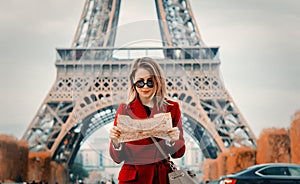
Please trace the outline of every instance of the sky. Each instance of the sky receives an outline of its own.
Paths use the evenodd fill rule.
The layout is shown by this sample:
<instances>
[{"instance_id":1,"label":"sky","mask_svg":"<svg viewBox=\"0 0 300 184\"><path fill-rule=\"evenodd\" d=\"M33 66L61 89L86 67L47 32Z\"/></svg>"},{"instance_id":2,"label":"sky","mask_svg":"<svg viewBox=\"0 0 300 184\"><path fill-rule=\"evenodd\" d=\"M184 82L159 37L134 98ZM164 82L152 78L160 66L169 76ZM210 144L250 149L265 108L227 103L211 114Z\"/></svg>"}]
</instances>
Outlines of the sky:
<instances>
[{"instance_id":1,"label":"sky","mask_svg":"<svg viewBox=\"0 0 300 184\"><path fill-rule=\"evenodd\" d=\"M224 1L216 0L190 0L195 18L203 40L207 46L220 46L219 54L221 62L221 72L224 84L252 130L257 137L264 128L279 127L288 128L296 111L300 109L300 52L300 0L228 0ZM45 98L55 80L56 75L55 60L55 48L70 48L83 8L84 0L53 0L49 1L31 0L10 0L1 2L0 11L0 64L0 134L6 134L21 138L25 132L42 102ZM160 38L158 25L154 25L156 18L156 13L154 1L148 0L122 0L119 25L115 46L129 45L133 42L140 42L146 44L144 40L150 39L155 40Z\"/></svg>"}]
</instances>

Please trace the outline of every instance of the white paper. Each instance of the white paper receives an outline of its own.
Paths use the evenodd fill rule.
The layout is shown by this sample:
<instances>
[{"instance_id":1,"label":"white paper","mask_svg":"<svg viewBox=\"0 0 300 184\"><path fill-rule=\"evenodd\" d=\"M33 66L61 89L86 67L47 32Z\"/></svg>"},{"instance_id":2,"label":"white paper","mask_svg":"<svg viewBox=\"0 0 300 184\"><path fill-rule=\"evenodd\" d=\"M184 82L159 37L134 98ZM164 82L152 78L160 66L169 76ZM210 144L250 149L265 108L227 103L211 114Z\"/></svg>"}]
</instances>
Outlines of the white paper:
<instances>
[{"instance_id":1,"label":"white paper","mask_svg":"<svg viewBox=\"0 0 300 184\"><path fill-rule=\"evenodd\" d=\"M157 114L154 118L144 119L132 119L131 117L124 115L118 115L117 122L117 127L120 129L121 133L119 140L119 142L125 142L138 140L150 137L155 137L167 140L171 140L167 133L168 130L172 128L172 121L171 114L169 113L160 113L162 114Z\"/></svg>"}]
</instances>

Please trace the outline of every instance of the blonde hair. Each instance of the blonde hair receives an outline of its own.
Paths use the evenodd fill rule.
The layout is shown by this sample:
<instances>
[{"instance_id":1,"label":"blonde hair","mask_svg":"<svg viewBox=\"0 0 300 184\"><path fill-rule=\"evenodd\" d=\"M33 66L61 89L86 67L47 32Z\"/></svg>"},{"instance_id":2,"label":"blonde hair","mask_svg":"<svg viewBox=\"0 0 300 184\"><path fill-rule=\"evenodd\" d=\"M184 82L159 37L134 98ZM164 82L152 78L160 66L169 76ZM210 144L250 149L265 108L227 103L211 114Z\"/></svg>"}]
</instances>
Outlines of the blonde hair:
<instances>
[{"instance_id":1,"label":"blonde hair","mask_svg":"<svg viewBox=\"0 0 300 184\"><path fill-rule=\"evenodd\" d=\"M134 80L136 72L139 68L142 68L148 71L152 75L154 82L154 86L156 90L155 94L154 95L154 104L158 109L163 108L163 105L168 103L166 101L167 96L166 89L166 82L161 68L157 62L155 62L152 58L148 57L144 57L140 58L137 58L132 65L131 68L129 76L130 85L128 99L129 103L131 103L138 98L138 94L135 88L134 84Z\"/></svg>"}]
</instances>

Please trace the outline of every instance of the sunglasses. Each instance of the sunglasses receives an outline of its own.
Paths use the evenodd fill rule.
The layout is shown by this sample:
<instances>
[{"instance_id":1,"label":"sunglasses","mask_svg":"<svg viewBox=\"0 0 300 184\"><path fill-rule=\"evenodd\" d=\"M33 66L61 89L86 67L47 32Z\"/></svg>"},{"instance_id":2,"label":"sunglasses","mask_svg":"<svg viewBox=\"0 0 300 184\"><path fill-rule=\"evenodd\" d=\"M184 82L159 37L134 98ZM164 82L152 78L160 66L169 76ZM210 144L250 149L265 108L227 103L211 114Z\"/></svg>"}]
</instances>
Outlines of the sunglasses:
<instances>
[{"instance_id":1,"label":"sunglasses","mask_svg":"<svg viewBox=\"0 0 300 184\"><path fill-rule=\"evenodd\" d=\"M133 84L138 88L143 88L146 84L149 88L153 88L154 87L154 83L152 79L148 79L145 83L144 80L139 80Z\"/></svg>"}]
</instances>

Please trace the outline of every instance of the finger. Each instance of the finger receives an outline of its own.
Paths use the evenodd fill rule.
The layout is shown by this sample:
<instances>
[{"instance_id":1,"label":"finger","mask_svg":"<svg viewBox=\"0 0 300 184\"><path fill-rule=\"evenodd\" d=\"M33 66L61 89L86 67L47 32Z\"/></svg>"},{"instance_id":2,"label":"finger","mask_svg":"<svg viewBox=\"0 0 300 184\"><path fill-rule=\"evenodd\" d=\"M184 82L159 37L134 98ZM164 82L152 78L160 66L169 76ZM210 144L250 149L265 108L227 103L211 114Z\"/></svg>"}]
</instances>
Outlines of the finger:
<instances>
[{"instance_id":1,"label":"finger","mask_svg":"<svg viewBox=\"0 0 300 184\"><path fill-rule=\"evenodd\" d=\"M113 126L113 129L117 131L121 131L120 130L117 126Z\"/></svg>"},{"instance_id":2,"label":"finger","mask_svg":"<svg viewBox=\"0 0 300 184\"><path fill-rule=\"evenodd\" d=\"M111 129L111 131L119 131L120 133L120 129L116 126L113 126Z\"/></svg>"},{"instance_id":3,"label":"finger","mask_svg":"<svg viewBox=\"0 0 300 184\"><path fill-rule=\"evenodd\" d=\"M172 142L179 140L179 133L172 133L170 136L171 141L174 141Z\"/></svg>"},{"instance_id":4,"label":"finger","mask_svg":"<svg viewBox=\"0 0 300 184\"><path fill-rule=\"evenodd\" d=\"M114 136L119 137L120 136L120 132L110 132L110 136Z\"/></svg>"},{"instance_id":5,"label":"finger","mask_svg":"<svg viewBox=\"0 0 300 184\"><path fill-rule=\"evenodd\" d=\"M120 134L121 132L119 128L115 126L111 128L110 131L112 133Z\"/></svg>"},{"instance_id":6,"label":"finger","mask_svg":"<svg viewBox=\"0 0 300 184\"><path fill-rule=\"evenodd\" d=\"M120 137L117 136L110 136L110 139L116 140Z\"/></svg>"},{"instance_id":7,"label":"finger","mask_svg":"<svg viewBox=\"0 0 300 184\"><path fill-rule=\"evenodd\" d=\"M110 139L114 141L119 141L117 140L121 137L118 135L112 135L111 134Z\"/></svg>"},{"instance_id":8,"label":"finger","mask_svg":"<svg viewBox=\"0 0 300 184\"><path fill-rule=\"evenodd\" d=\"M172 139L169 141L174 142L176 141L179 140L179 137L173 137L169 138Z\"/></svg>"},{"instance_id":9,"label":"finger","mask_svg":"<svg viewBox=\"0 0 300 184\"><path fill-rule=\"evenodd\" d=\"M175 137L179 136L179 132L171 132L167 134L171 137Z\"/></svg>"},{"instance_id":10,"label":"finger","mask_svg":"<svg viewBox=\"0 0 300 184\"><path fill-rule=\"evenodd\" d=\"M179 135L179 133L175 132L173 132L168 135L174 137L180 136Z\"/></svg>"},{"instance_id":11,"label":"finger","mask_svg":"<svg viewBox=\"0 0 300 184\"><path fill-rule=\"evenodd\" d=\"M119 138L121 134L119 131L111 130L110 131L110 135L109 133L110 138L116 139L114 138Z\"/></svg>"},{"instance_id":12,"label":"finger","mask_svg":"<svg viewBox=\"0 0 300 184\"><path fill-rule=\"evenodd\" d=\"M169 128L168 132L172 132L179 131L178 127L174 127L170 129Z\"/></svg>"},{"instance_id":13,"label":"finger","mask_svg":"<svg viewBox=\"0 0 300 184\"><path fill-rule=\"evenodd\" d=\"M120 132L116 131L111 131L110 134L113 135L120 135Z\"/></svg>"}]
</instances>

